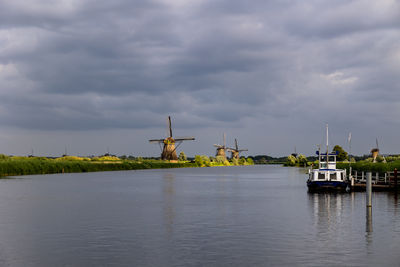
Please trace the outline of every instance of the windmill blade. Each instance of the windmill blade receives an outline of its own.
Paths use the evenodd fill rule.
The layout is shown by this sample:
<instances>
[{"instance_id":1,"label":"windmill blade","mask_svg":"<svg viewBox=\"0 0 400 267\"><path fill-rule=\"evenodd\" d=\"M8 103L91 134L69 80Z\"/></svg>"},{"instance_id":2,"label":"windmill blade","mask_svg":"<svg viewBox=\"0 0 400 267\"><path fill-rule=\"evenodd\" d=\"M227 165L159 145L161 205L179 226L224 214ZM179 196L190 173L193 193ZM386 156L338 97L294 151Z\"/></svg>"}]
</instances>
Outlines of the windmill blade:
<instances>
[{"instance_id":1,"label":"windmill blade","mask_svg":"<svg viewBox=\"0 0 400 267\"><path fill-rule=\"evenodd\" d=\"M179 138L174 138L175 141L182 141L191 140L195 140L195 137L177 137Z\"/></svg>"},{"instance_id":2,"label":"windmill blade","mask_svg":"<svg viewBox=\"0 0 400 267\"><path fill-rule=\"evenodd\" d=\"M223 146L225 149L226 145L226 135L227 134L223 133Z\"/></svg>"},{"instance_id":3,"label":"windmill blade","mask_svg":"<svg viewBox=\"0 0 400 267\"><path fill-rule=\"evenodd\" d=\"M214 146L218 148L222 148L223 146L218 144L214 144Z\"/></svg>"},{"instance_id":4,"label":"windmill blade","mask_svg":"<svg viewBox=\"0 0 400 267\"><path fill-rule=\"evenodd\" d=\"M376 148L379 149L378 143L378 139L376 137Z\"/></svg>"},{"instance_id":5,"label":"windmill blade","mask_svg":"<svg viewBox=\"0 0 400 267\"><path fill-rule=\"evenodd\" d=\"M238 150L238 152L247 151L249 150L247 149L242 149Z\"/></svg>"},{"instance_id":6,"label":"windmill blade","mask_svg":"<svg viewBox=\"0 0 400 267\"><path fill-rule=\"evenodd\" d=\"M152 139L148 141L151 143L159 143L164 142L164 139Z\"/></svg>"},{"instance_id":7,"label":"windmill blade","mask_svg":"<svg viewBox=\"0 0 400 267\"><path fill-rule=\"evenodd\" d=\"M172 127L171 118L169 115L167 118L167 135L168 137L172 137Z\"/></svg>"},{"instance_id":8,"label":"windmill blade","mask_svg":"<svg viewBox=\"0 0 400 267\"><path fill-rule=\"evenodd\" d=\"M236 137L235 139L235 145L237 151L238 149L238 143Z\"/></svg>"}]
</instances>

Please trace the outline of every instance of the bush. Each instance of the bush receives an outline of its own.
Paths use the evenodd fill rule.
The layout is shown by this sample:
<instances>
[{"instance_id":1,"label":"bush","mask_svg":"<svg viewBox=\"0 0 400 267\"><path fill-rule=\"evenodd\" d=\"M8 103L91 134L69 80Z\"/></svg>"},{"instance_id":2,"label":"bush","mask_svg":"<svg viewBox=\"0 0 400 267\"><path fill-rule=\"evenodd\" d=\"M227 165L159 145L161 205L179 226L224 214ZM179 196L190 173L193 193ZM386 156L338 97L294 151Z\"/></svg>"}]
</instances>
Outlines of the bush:
<instances>
[{"instance_id":1,"label":"bush","mask_svg":"<svg viewBox=\"0 0 400 267\"><path fill-rule=\"evenodd\" d=\"M216 156L216 162L220 164L224 164L224 163L226 160L226 158L222 156Z\"/></svg>"},{"instance_id":2,"label":"bush","mask_svg":"<svg viewBox=\"0 0 400 267\"><path fill-rule=\"evenodd\" d=\"M178 160L179 158L179 161L186 161L187 159L187 158L186 154L182 151L183 152L180 152L179 156Z\"/></svg>"}]
</instances>

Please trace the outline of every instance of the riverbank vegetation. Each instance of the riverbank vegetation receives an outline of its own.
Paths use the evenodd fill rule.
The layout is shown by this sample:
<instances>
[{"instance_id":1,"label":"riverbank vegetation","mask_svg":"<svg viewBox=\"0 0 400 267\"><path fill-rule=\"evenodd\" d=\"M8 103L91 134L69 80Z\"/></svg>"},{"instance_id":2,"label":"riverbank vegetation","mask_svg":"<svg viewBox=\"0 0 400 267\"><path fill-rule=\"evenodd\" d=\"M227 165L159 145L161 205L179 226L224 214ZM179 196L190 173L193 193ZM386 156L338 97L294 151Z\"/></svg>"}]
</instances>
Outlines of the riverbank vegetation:
<instances>
[{"instance_id":1,"label":"riverbank vegetation","mask_svg":"<svg viewBox=\"0 0 400 267\"><path fill-rule=\"evenodd\" d=\"M43 174L70 173L108 171L131 170L150 169L173 168L198 167L225 166L240 165L248 165L253 164L251 159L240 158L239 160L234 160L230 161L204 156L196 156L194 161L188 161L185 154L180 154L180 160L172 162L153 159L144 159L140 157L135 158L119 157L109 155L96 157L88 157L64 156L59 158L33 157L9 156L0 154L0 177L9 176Z\"/></svg>"},{"instance_id":2,"label":"riverbank vegetation","mask_svg":"<svg viewBox=\"0 0 400 267\"><path fill-rule=\"evenodd\" d=\"M254 161L250 158L245 159L247 158L242 157L238 159L234 158L233 157L230 161L222 156L210 157L203 155L197 155L194 160L195 164L199 167L203 167L222 166L228 166L249 165L253 165Z\"/></svg>"},{"instance_id":3,"label":"riverbank vegetation","mask_svg":"<svg viewBox=\"0 0 400 267\"><path fill-rule=\"evenodd\" d=\"M390 171L394 171L395 169L400 170L400 156L396 155L398 156L391 156L385 157L382 161L378 161L374 163L372 158L368 158L365 160L350 163L348 162L341 162L337 164L337 168L345 169L349 170L349 169L351 165L352 170L355 171L373 172L384 173Z\"/></svg>"}]
</instances>

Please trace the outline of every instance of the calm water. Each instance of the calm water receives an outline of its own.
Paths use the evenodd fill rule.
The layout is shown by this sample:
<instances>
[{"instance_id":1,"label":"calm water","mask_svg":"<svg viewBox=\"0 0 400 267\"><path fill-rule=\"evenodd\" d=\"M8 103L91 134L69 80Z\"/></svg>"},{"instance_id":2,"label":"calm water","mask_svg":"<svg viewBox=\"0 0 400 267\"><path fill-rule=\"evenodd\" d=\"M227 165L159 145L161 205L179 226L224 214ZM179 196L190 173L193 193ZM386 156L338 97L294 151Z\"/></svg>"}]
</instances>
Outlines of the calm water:
<instances>
[{"instance_id":1,"label":"calm water","mask_svg":"<svg viewBox=\"0 0 400 267\"><path fill-rule=\"evenodd\" d=\"M305 170L275 166L249 166L245 167L178 169L30 176L0 180L0 266L271 266L282 265L329 266L336 265L357 266L372 265L400 266L400 206L396 195L389 193L373 193L373 203L372 222L366 219L365 193L337 194L307 194Z\"/></svg>"}]
</instances>

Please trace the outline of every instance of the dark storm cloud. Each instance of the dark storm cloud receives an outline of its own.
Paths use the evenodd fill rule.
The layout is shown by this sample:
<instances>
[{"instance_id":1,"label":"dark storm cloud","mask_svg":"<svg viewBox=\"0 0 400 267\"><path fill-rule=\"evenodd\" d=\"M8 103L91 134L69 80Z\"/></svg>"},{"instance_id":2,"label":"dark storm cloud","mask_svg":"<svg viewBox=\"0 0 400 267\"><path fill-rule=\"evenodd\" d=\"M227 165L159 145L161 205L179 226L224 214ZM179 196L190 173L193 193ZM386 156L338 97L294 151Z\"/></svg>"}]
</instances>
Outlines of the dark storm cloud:
<instances>
[{"instance_id":1,"label":"dark storm cloud","mask_svg":"<svg viewBox=\"0 0 400 267\"><path fill-rule=\"evenodd\" d=\"M366 1L241 1L237 0L197 1L57 1L33 0L29 1L4 1L0 3L0 81L3 87L0 93L1 123L26 129L71 130L105 129L109 128L140 129L164 125L165 114L173 114L180 126L185 128L216 127L258 127L251 121L270 120L283 120L285 124L334 121L346 128L351 120L363 121L366 115L377 119L385 113L383 108L393 104L397 109L400 100L399 85L400 53L400 8L398 2L388 0L376 2ZM373 103L376 112L370 114L365 107ZM315 112L315 104L323 108Z\"/></svg>"}]
</instances>

